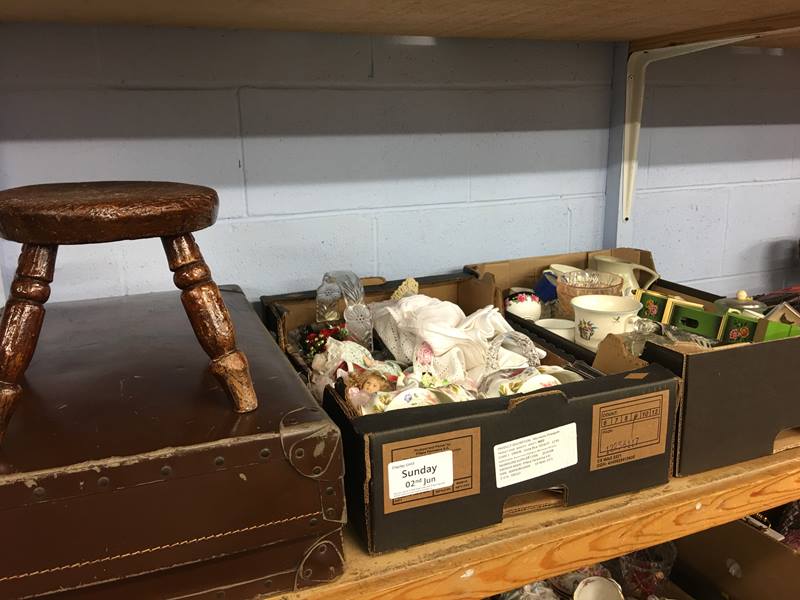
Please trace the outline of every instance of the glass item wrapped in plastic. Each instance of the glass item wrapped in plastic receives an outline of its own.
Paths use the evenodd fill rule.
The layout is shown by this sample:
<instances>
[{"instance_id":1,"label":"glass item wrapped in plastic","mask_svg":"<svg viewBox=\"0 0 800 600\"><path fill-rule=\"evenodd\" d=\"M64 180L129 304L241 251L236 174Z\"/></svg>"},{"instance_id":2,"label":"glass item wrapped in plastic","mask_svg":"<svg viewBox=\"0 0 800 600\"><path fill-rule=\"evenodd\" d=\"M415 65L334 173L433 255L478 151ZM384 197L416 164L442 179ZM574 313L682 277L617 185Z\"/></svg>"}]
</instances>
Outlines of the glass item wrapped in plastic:
<instances>
[{"instance_id":1,"label":"glass item wrapped in plastic","mask_svg":"<svg viewBox=\"0 0 800 600\"><path fill-rule=\"evenodd\" d=\"M338 321L341 317L338 306L342 295L341 288L331 273L325 273L322 283L317 290L316 297L316 320L318 323L330 321Z\"/></svg>"},{"instance_id":2,"label":"glass item wrapped in plastic","mask_svg":"<svg viewBox=\"0 0 800 600\"><path fill-rule=\"evenodd\" d=\"M634 328L632 332L620 334L627 349L633 356L638 357L642 354L646 341L650 340L661 345L670 345L669 339L661 335L662 327L660 323L644 319L642 319L634 322Z\"/></svg>"},{"instance_id":3,"label":"glass item wrapped in plastic","mask_svg":"<svg viewBox=\"0 0 800 600\"><path fill-rule=\"evenodd\" d=\"M359 277L353 271L332 271L325 274L326 277L329 277L339 285L341 292L345 299L347 305L363 303L364 297L364 290L363 285Z\"/></svg>"},{"instance_id":4,"label":"glass item wrapped in plastic","mask_svg":"<svg viewBox=\"0 0 800 600\"><path fill-rule=\"evenodd\" d=\"M628 596L641 600L645 600L652 595L659 596L663 591L677 556L677 547L671 542L642 550L620 557L619 561L623 579L623 589Z\"/></svg>"},{"instance_id":5,"label":"glass item wrapped in plastic","mask_svg":"<svg viewBox=\"0 0 800 600\"><path fill-rule=\"evenodd\" d=\"M631 333L619 334L623 339L626 348L632 355L637 357L641 355L647 341L660 345L669 347L678 344L683 344L688 346L680 349L685 352L709 350L719 342L690 332L688 332L671 325L668 325L645 319L639 319L634 324L634 329Z\"/></svg>"},{"instance_id":6,"label":"glass item wrapped in plastic","mask_svg":"<svg viewBox=\"0 0 800 600\"><path fill-rule=\"evenodd\" d=\"M504 343L509 342L515 344L518 348L518 353L522 355L527 361L528 366L533 367L538 367L541 363L541 358L537 348L530 338L516 331L502 333L494 337L489 346L486 353L486 366L487 372L497 370L502 367L501 352Z\"/></svg>"},{"instance_id":7,"label":"glass item wrapped in plastic","mask_svg":"<svg viewBox=\"0 0 800 600\"><path fill-rule=\"evenodd\" d=\"M358 303L345 307L344 316L346 326L350 339L360 344L372 352L373 349L373 325L371 313L367 306L362 303Z\"/></svg>"},{"instance_id":8,"label":"glass item wrapped in plastic","mask_svg":"<svg viewBox=\"0 0 800 600\"><path fill-rule=\"evenodd\" d=\"M344 316L350 339L360 344L369 350L373 351L373 341L372 337L373 325L372 314L364 302L364 290L363 285L359 277L351 271L335 271L328 274L333 276L339 285L346 304Z\"/></svg>"},{"instance_id":9,"label":"glass item wrapped in plastic","mask_svg":"<svg viewBox=\"0 0 800 600\"><path fill-rule=\"evenodd\" d=\"M497 334L489 344L485 353L485 364L478 382L478 387L482 397L493 397L527 392L544 387L559 385L560 381L549 375L544 375L536 369L546 353L538 349L529 337L515 331ZM505 344L512 345L515 349L512 351L504 347Z\"/></svg>"},{"instance_id":10,"label":"glass item wrapped in plastic","mask_svg":"<svg viewBox=\"0 0 800 600\"><path fill-rule=\"evenodd\" d=\"M323 283L317 291L316 310L317 321L339 320L338 304L340 299L344 297L346 305L343 315L350 339L371 351L373 350L372 330L373 330L372 314L364 303L364 290L363 285L359 277L351 271L332 271L324 274Z\"/></svg>"}]
</instances>

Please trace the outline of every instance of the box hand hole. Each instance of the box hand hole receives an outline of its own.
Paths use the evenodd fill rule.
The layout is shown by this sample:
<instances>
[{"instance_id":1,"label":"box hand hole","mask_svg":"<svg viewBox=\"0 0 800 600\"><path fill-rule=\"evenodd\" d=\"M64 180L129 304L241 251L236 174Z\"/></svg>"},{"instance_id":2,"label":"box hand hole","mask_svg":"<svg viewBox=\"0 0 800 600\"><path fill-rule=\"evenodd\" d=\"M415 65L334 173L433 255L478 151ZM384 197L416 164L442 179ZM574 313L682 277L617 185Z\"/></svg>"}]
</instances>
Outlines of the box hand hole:
<instances>
[{"instance_id":1,"label":"box hand hole","mask_svg":"<svg viewBox=\"0 0 800 600\"><path fill-rule=\"evenodd\" d=\"M800 427L794 427L792 428L787 428L780 431L775 438L773 446L773 453L774 453L800 446Z\"/></svg>"},{"instance_id":2,"label":"box hand hole","mask_svg":"<svg viewBox=\"0 0 800 600\"><path fill-rule=\"evenodd\" d=\"M566 489L563 487L554 487L545 489L519 493L508 497L504 503L503 508L503 520L508 516L556 507L561 507L566 506Z\"/></svg>"}]
</instances>

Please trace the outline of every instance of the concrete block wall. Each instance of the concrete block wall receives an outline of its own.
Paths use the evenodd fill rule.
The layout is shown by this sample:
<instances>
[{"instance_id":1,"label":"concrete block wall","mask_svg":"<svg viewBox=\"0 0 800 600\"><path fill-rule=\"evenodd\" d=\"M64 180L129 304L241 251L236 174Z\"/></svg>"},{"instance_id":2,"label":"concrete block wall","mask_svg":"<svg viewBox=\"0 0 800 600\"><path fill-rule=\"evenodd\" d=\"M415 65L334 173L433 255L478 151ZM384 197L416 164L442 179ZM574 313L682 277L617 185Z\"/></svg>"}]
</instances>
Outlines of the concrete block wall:
<instances>
[{"instance_id":1,"label":"concrete block wall","mask_svg":"<svg viewBox=\"0 0 800 600\"><path fill-rule=\"evenodd\" d=\"M39 182L102 179L165 179L209 184L221 193L220 222L197 236L218 282L238 282L250 296L316 287L326 269L347 269L394 278L459 270L463 263L596 248L601 245L607 154L612 48L607 44L587 44L274 33L269 32L48 25L1 25L0 36L0 188ZM751 289L773 287L790 278L796 265L789 253L790 230L799 213L791 177L796 167L798 110L789 74L799 55L788 53L780 64L768 55L717 53L686 58L676 67L653 66L640 157L642 166L635 215L637 244L653 248L664 275L683 281L698 281L725 293L746 282ZM61 300L171 289L171 279L158 241L146 240L60 249L52 298ZM751 202L758 207L766 194L773 209L762 227L736 217ZM6 287L13 273L18 245L2 243L0 269ZM778 102L774 120L761 122Z\"/></svg>"},{"instance_id":2,"label":"concrete block wall","mask_svg":"<svg viewBox=\"0 0 800 600\"><path fill-rule=\"evenodd\" d=\"M639 152L640 165L633 218L635 245L654 249L660 270L665 277L722 294L730 294L741 288L756 292L800 282L798 243L800 236L800 87L795 74L800 70L800 50L730 47L655 63L648 70L648 87Z\"/></svg>"},{"instance_id":3,"label":"concrete block wall","mask_svg":"<svg viewBox=\"0 0 800 600\"><path fill-rule=\"evenodd\" d=\"M457 271L467 262L595 248L601 243L611 63L610 45L458 40L117 27L4 25L0 35L0 188L49 181L150 178L197 182L217 188L221 199L220 222L197 237L218 282L239 282L250 297L316 287L326 269L345 269L392 278ZM58 300L171 289L171 278L157 240L60 249L52 298ZM7 284L13 272L17 245L4 243L3 276Z\"/></svg>"}]
</instances>

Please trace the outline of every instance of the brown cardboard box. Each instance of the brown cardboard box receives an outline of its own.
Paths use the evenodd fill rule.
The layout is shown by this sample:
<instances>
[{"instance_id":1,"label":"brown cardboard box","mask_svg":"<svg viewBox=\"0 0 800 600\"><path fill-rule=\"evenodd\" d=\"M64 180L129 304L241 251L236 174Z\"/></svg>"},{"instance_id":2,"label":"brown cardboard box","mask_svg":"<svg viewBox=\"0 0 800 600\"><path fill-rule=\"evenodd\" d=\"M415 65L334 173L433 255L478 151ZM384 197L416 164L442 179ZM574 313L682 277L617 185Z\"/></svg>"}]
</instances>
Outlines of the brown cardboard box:
<instances>
[{"instance_id":1,"label":"brown cardboard box","mask_svg":"<svg viewBox=\"0 0 800 600\"><path fill-rule=\"evenodd\" d=\"M696 597L711 600L719 599L744 600L797 600L800 596L800 583L795 570L800 568L800 554L763 532L741 520L676 540L679 558L672 574L683 588Z\"/></svg>"},{"instance_id":2,"label":"brown cardboard box","mask_svg":"<svg viewBox=\"0 0 800 600\"><path fill-rule=\"evenodd\" d=\"M652 254L646 250L627 248L618 248L586 252L579 252L481 263L468 265L464 267L465 272L480 276L490 272L495 279L496 287L494 293L494 299L495 305L502 308L504 295L510 287L522 287L533 288L542 276L542 272L552 264L562 264L585 269L591 264L592 257L599 255L610 255L632 263L637 263L655 270Z\"/></svg>"},{"instance_id":3,"label":"brown cardboard box","mask_svg":"<svg viewBox=\"0 0 800 600\"><path fill-rule=\"evenodd\" d=\"M554 387L529 394L401 410L388 413L353 417L340 390L327 388L323 406L342 431L346 465L345 482L350 523L361 533L370 552L384 552L497 523L506 515L558 504L578 504L667 482L669 472L677 379L663 367L653 365L641 370ZM405 460L449 451L452 455L453 485L433 492L392 498L390 470ZM422 293L459 304L466 313L493 303L496 286L493 276L479 278L463 275L419 279ZM315 292L261 298L267 323L288 352L288 331L314 320ZM502 460L509 449L527 444L546 449L526 452L530 460L541 459L546 466L529 478L514 481ZM365 288L367 303L388 298L401 282ZM302 356L293 355L300 369L306 368ZM550 346L552 362L564 362ZM629 420L642 417L632 428Z\"/></svg>"},{"instance_id":4,"label":"brown cardboard box","mask_svg":"<svg viewBox=\"0 0 800 600\"><path fill-rule=\"evenodd\" d=\"M664 365L682 379L675 467L677 475L691 474L755 458L800 445L800 404L797 400L797 375L800 371L800 337L758 343L724 345L709 351L685 352L648 343L641 358L648 362ZM561 263L586 268L592 255L606 253L653 268L653 257L649 251L626 248L502 261L465 266L465 271L476 276L492 274L496 280L495 303L500 306L505 291L512 286L531 287L549 263ZM701 304L712 311L714 302L719 296L660 279L652 286L652 290ZM552 334L546 335L540 327L509 314L508 320L519 329L542 337L591 364L595 359L595 354Z\"/></svg>"},{"instance_id":5,"label":"brown cardboard box","mask_svg":"<svg viewBox=\"0 0 800 600\"><path fill-rule=\"evenodd\" d=\"M538 257L525 258L466 265L464 271L477 277L491 273L497 285L492 298L495 305L503 311L505 298L510 287L519 287L534 288L542 276L543 271L553 264L562 264L585 269L591 264L592 257L596 255L611 255L630 262L640 264L655 270L652 255L648 251L629 248L620 248L611 250L601 250L590 252L579 252ZM525 332L541 338L565 350L571 355L590 364L595 360L595 354L589 350L556 335L532 322L510 315L505 316L514 326L523 326Z\"/></svg>"},{"instance_id":6,"label":"brown cardboard box","mask_svg":"<svg viewBox=\"0 0 800 600\"><path fill-rule=\"evenodd\" d=\"M260 407L251 413L238 414L208 369L208 358L198 344L175 292L49 305L37 351L25 378L23 395L0 448L0 522L4 543L0 571L0 598L6 599L69 590L82 597L145 598L186 597L216 588L230 588L230 597L252 597L255 586L263 592L295 589L330 580L342 572L342 527L344 520L343 465L339 431L314 401L241 292L226 290L222 292L236 329L239 346L248 356Z\"/></svg>"}]
</instances>

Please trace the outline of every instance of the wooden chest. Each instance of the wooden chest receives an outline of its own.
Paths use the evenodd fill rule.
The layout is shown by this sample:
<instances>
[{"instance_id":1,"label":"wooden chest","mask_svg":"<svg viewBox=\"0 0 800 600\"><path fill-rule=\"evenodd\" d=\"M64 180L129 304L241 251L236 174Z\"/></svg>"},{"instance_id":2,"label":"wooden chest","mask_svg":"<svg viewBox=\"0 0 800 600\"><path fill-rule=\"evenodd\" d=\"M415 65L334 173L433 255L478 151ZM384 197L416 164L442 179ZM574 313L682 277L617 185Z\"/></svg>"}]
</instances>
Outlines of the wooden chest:
<instances>
[{"instance_id":1,"label":"wooden chest","mask_svg":"<svg viewBox=\"0 0 800 600\"><path fill-rule=\"evenodd\" d=\"M222 293L236 328L239 345L249 359L260 408L251 413L237 414L207 367L208 362L183 312L177 292L49 305L38 348L23 385L25 391L0 450L0 527L3 543L0 564L0 598L14 598L59 591L97 585L76 594L81 597L205 597L243 598L330 581L342 572L341 531L344 520L343 465L339 431L313 400L240 291L229 288Z\"/></svg>"}]
</instances>

